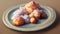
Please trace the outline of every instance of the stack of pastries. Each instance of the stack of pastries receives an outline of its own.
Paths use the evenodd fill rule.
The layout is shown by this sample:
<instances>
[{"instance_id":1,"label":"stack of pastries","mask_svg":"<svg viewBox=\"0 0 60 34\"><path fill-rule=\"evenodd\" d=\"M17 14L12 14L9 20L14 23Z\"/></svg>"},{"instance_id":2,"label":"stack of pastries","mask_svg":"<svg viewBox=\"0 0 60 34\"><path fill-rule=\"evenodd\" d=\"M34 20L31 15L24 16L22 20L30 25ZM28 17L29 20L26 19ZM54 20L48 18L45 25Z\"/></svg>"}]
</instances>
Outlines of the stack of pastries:
<instances>
[{"instance_id":1,"label":"stack of pastries","mask_svg":"<svg viewBox=\"0 0 60 34\"><path fill-rule=\"evenodd\" d=\"M28 3L23 7L17 10L13 13L13 15L11 19L13 20L13 24L16 26L21 26L28 23L29 24L35 24L42 18L46 18L47 15L45 14L43 10L41 10L41 8L38 3L37 3L33 1L32 1Z\"/></svg>"}]
</instances>

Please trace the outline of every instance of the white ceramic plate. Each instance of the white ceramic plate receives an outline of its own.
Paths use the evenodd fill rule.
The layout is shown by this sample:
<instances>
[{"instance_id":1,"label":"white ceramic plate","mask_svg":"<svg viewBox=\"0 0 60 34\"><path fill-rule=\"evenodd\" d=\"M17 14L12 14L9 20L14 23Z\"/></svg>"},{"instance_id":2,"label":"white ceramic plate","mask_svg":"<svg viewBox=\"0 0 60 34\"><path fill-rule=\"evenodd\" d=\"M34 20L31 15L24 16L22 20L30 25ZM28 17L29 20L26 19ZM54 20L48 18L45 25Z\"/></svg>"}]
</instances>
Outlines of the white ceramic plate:
<instances>
[{"instance_id":1,"label":"white ceramic plate","mask_svg":"<svg viewBox=\"0 0 60 34\"><path fill-rule=\"evenodd\" d=\"M20 31L35 31L40 30L46 28L52 24L53 24L56 18L56 14L54 10L50 7L41 5L41 7L47 15L49 17L47 19L43 19L39 21L39 24L28 24L18 27L15 26L11 23L13 23L11 19L12 15L12 13L16 10L20 8L18 7L23 7L25 5L23 4L21 5L19 5L6 10L7 11L4 11L2 19L4 24L9 28Z\"/></svg>"}]
</instances>

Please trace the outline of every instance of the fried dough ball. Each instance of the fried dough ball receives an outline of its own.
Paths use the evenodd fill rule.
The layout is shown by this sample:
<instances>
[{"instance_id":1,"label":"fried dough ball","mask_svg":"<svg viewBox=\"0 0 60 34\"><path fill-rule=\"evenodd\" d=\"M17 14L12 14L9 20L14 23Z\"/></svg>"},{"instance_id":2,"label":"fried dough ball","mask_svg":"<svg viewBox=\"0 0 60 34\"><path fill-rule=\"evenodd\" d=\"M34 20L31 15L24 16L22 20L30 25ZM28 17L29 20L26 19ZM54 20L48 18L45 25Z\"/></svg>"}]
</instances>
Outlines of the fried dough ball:
<instances>
[{"instance_id":1,"label":"fried dough ball","mask_svg":"<svg viewBox=\"0 0 60 34\"><path fill-rule=\"evenodd\" d=\"M33 9L26 7L26 10L28 14L31 14L33 11Z\"/></svg>"},{"instance_id":2,"label":"fried dough ball","mask_svg":"<svg viewBox=\"0 0 60 34\"><path fill-rule=\"evenodd\" d=\"M13 15L11 19L13 20L21 15L27 14L27 13L22 7L21 9L17 9L14 13L13 11Z\"/></svg>"},{"instance_id":3,"label":"fried dough ball","mask_svg":"<svg viewBox=\"0 0 60 34\"><path fill-rule=\"evenodd\" d=\"M24 23L24 19L20 17L17 18L13 20L14 25L19 26L23 25Z\"/></svg>"},{"instance_id":4,"label":"fried dough ball","mask_svg":"<svg viewBox=\"0 0 60 34\"><path fill-rule=\"evenodd\" d=\"M35 13L34 16L35 18L39 18L40 16L40 14L39 13Z\"/></svg>"},{"instance_id":5,"label":"fried dough ball","mask_svg":"<svg viewBox=\"0 0 60 34\"><path fill-rule=\"evenodd\" d=\"M34 17L34 13L33 12L28 16L33 17Z\"/></svg>"},{"instance_id":6,"label":"fried dough ball","mask_svg":"<svg viewBox=\"0 0 60 34\"><path fill-rule=\"evenodd\" d=\"M33 17L32 16L30 20L31 24L36 24L37 23L37 19Z\"/></svg>"},{"instance_id":7,"label":"fried dough ball","mask_svg":"<svg viewBox=\"0 0 60 34\"><path fill-rule=\"evenodd\" d=\"M13 15L17 14L18 15L23 15L28 13L22 8L21 9L17 9L13 14Z\"/></svg>"},{"instance_id":8,"label":"fried dough ball","mask_svg":"<svg viewBox=\"0 0 60 34\"><path fill-rule=\"evenodd\" d=\"M48 16L43 12L42 11L41 18L46 18Z\"/></svg>"},{"instance_id":9,"label":"fried dough ball","mask_svg":"<svg viewBox=\"0 0 60 34\"><path fill-rule=\"evenodd\" d=\"M36 18L40 18L40 16L42 12L41 10L37 9L36 9L29 15L30 17L34 16Z\"/></svg>"},{"instance_id":10,"label":"fried dough ball","mask_svg":"<svg viewBox=\"0 0 60 34\"><path fill-rule=\"evenodd\" d=\"M24 16L20 16L25 20L25 23L30 23L30 16L25 14Z\"/></svg>"},{"instance_id":11,"label":"fried dough ball","mask_svg":"<svg viewBox=\"0 0 60 34\"><path fill-rule=\"evenodd\" d=\"M26 5L25 6L26 9L29 14L31 14L33 11L34 10L40 7L39 4L38 4L33 1L32 1Z\"/></svg>"},{"instance_id":12,"label":"fried dough ball","mask_svg":"<svg viewBox=\"0 0 60 34\"><path fill-rule=\"evenodd\" d=\"M30 2L26 5L24 6L29 7L31 7L33 10L37 8L40 8L39 4L33 1Z\"/></svg>"}]
</instances>

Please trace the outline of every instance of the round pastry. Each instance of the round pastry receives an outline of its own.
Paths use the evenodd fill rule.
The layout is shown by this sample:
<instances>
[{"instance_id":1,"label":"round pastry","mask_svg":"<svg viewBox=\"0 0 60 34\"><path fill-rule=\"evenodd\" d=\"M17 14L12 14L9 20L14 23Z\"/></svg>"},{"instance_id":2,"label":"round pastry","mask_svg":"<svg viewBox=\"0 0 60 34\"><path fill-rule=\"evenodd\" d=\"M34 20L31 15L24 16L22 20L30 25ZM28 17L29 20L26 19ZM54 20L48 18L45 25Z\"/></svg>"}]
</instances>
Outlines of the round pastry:
<instances>
[{"instance_id":1,"label":"round pastry","mask_svg":"<svg viewBox=\"0 0 60 34\"><path fill-rule=\"evenodd\" d=\"M43 12L42 11L41 18L46 18L48 16Z\"/></svg>"},{"instance_id":2,"label":"round pastry","mask_svg":"<svg viewBox=\"0 0 60 34\"><path fill-rule=\"evenodd\" d=\"M33 9L28 7L26 7L26 10L28 14L31 14L33 11Z\"/></svg>"},{"instance_id":3,"label":"round pastry","mask_svg":"<svg viewBox=\"0 0 60 34\"><path fill-rule=\"evenodd\" d=\"M17 10L13 13L13 15L11 19L13 20L21 15L27 14L27 12L22 8Z\"/></svg>"},{"instance_id":4,"label":"round pastry","mask_svg":"<svg viewBox=\"0 0 60 34\"><path fill-rule=\"evenodd\" d=\"M25 15L21 17L24 18L25 22L26 23L30 23L30 16L25 14Z\"/></svg>"},{"instance_id":5,"label":"round pastry","mask_svg":"<svg viewBox=\"0 0 60 34\"><path fill-rule=\"evenodd\" d=\"M34 13L33 12L28 16L33 17L34 17Z\"/></svg>"},{"instance_id":6,"label":"round pastry","mask_svg":"<svg viewBox=\"0 0 60 34\"><path fill-rule=\"evenodd\" d=\"M22 15L27 14L27 12L21 8L21 9L16 10L13 14L14 16L15 14Z\"/></svg>"},{"instance_id":7,"label":"round pastry","mask_svg":"<svg viewBox=\"0 0 60 34\"><path fill-rule=\"evenodd\" d=\"M37 19L33 17L30 18L30 23L32 24L36 24L37 23Z\"/></svg>"},{"instance_id":8,"label":"round pastry","mask_svg":"<svg viewBox=\"0 0 60 34\"><path fill-rule=\"evenodd\" d=\"M32 1L26 5L25 6L26 9L29 14L31 14L33 11L34 10L40 7L38 3L36 3L33 1Z\"/></svg>"},{"instance_id":9,"label":"round pastry","mask_svg":"<svg viewBox=\"0 0 60 34\"><path fill-rule=\"evenodd\" d=\"M40 13L36 12L34 15L35 18L39 18L40 17Z\"/></svg>"},{"instance_id":10,"label":"round pastry","mask_svg":"<svg viewBox=\"0 0 60 34\"><path fill-rule=\"evenodd\" d=\"M24 19L21 17L17 17L17 18L13 20L13 24L17 26L20 26L24 24Z\"/></svg>"},{"instance_id":11,"label":"round pastry","mask_svg":"<svg viewBox=\"0 0 60 34\"><path fill-rule=\"evenodd\" d=\"M36 9L32 12L34 13L34 17L39 18L40 18L42 11L43 10Z\"/></svg>"}]
</instances>

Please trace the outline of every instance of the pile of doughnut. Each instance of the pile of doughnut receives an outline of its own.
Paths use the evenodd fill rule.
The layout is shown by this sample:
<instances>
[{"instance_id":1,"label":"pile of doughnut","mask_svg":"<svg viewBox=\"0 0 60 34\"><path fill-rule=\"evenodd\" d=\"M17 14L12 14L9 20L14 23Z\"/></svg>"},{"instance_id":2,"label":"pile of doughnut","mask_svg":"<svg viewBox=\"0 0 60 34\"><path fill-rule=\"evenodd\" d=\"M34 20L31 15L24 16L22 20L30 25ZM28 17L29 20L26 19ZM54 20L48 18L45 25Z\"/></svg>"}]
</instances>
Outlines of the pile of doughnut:
<instances>
[{"instance_id":1,"label":"pile of doughnut","mask_svg":"<svg viewBox=\"0 0 60 34\"><path fill-rule=\"evenodd\" d=\"M16 10L13 14L12 18L11 19L13 20L13 24L16 26L21 26L25 24L35 24L41 19L43 19L47 17L47 16L43 10L41 10L41 8L39 4L33 1L32 1L28 3L23 7L21 8Z\"/></svg>"}]
</instances>

